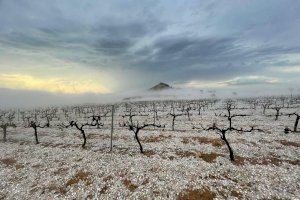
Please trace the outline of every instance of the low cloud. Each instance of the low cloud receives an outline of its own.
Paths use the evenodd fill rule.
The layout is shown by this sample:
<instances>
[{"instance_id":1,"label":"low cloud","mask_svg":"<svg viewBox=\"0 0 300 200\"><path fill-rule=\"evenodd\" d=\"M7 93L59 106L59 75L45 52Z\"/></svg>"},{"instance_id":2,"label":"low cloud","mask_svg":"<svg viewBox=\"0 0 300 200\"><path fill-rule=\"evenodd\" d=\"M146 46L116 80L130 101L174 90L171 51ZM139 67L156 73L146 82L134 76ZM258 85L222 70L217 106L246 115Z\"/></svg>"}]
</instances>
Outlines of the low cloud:
<instances>
[{"instance_id":1,"label":"low cloud","mask_svg":"<svg viewBox=\"0 0 300 200\"><path fill-rule=\"evenodd\" d=\"M211 89L209 88L216 89L223 89L230 88L230 86L248 86L276 84L279 84L280 82L278 78L261 76L243 76L241 77L235 77L235 78L224 81L214 82L204 82L193 80L195 81L190 81L180 84L176 84L177 87L186 88Z\"/></svg>"},{"instance_id":2,"label":"low cloud","mask_svg":"<svg viewBox=\"0 0 300 200\"><path fill-rule=\"evenodd\" d=\"M252 85L269 84L275 84L279 83L279 80L276 78L261 76L247 76L243 77L237 77L233 79L219 83L229 86L235 86Z\"/></svg>"}]
</instances>

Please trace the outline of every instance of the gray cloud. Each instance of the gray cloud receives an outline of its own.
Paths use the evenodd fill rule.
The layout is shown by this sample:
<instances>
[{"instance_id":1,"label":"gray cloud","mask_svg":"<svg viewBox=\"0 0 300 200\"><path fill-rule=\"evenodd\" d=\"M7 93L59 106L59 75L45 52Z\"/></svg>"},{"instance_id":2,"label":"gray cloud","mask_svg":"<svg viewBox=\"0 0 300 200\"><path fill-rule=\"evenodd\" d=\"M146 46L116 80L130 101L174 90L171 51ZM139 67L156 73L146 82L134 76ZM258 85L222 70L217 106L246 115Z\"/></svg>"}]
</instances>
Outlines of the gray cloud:
<instances>
[{"instance_id":1,"label":"gray cloud","mask_svg":"<svg viewBox=\"0 0 300 200\"><path fill-rule=\"evenodd\" d=\"M129 65L130 67L135 66L148 72L156 71L160 78L164 78L170 81L183 81L191 79L214 80L229 78L239 75L256 72L268 66L264 65L271 60L275 60L280 59L281 56L291 53L296 53L300 52L298 48L289 48L277 46L272 47L266 46L250 48L240 45L239 44L239 38L214 38L184 37L176 38L172 37L170 38L165 38L155 41L152 46L148 46L135 52L134 56L137 61L134 65Z\"/></svg>"},{"instance_id":2,"label":"gray cloud","mask_svg":"<svg viewBox=\"0 0 300 200\"><path fill-rule=\"evenodd\" d=\"M118 39L104 38L99 40L93 45L95 50L110 56L117 56L126 53L128 49L132 46L132 42L130 40L124 39Z\"/></svg>"},{"instance_id":3,"label":"gray cloud","mask_svg":"<svg viewBox=\"0 0 300 200\"><path fill-rule=\"evenodd\" d=\"M162 81L177 83L193 80L206 80L223 81L239 76L244 76L263 73L269 66L293 66L295 62L286 56L300 55L300 43L298 37L300 30L300 15L298 11L300 7L299 1L294 0L284 1L276 0L263 2L259 1L192 1L186 2L171 0L162 2L146 1L120 1L116 0L107 2L103 1L57 1L1 0L0 5L0 45L9 48L32 50L51 55L55 58L82 64L86 66L110 71L116 74L116 79L122 79L120 90L127 88L146 88L155 82Z\"/></svg>"}]
</instances>

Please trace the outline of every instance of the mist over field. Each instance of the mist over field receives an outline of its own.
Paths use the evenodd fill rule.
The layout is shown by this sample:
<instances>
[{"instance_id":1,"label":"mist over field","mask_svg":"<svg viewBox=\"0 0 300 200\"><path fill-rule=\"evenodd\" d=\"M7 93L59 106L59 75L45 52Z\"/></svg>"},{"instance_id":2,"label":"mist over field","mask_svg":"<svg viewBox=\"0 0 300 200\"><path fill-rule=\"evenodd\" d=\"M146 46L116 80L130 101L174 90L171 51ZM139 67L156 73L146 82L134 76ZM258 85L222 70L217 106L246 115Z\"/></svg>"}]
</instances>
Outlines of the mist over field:
<instances>
[{"instance_id":1,"label":"mist over field","mask_svg":"<svg viewBox=\"0 0 300 200\"><path fill-rule=\"evenodd\" d=\"M144 90L134 90L115 93L107 94L91 93L73 94L55 93L43 91L29 90L23 90L0 88L0 108L4 109L13 108L29 108L45 106L64 106L68 105L91 104L99 103L102 104L111 104L118 103L130 100L131 101L143 101L166 100L188 100L212 98L224 99L229 98L261 97L274 96L282 96L299 95L298 91L290 88L289 89L277 87L267 87L263 90L259 89L246 87L233 89L229 88L215 89L216 88L211 89L205 88L201 89L189 88L181 88L180 86L177 88L173 88L168 90L154 91L149 91L149 88Z\"/></svg>"}]
</instances>

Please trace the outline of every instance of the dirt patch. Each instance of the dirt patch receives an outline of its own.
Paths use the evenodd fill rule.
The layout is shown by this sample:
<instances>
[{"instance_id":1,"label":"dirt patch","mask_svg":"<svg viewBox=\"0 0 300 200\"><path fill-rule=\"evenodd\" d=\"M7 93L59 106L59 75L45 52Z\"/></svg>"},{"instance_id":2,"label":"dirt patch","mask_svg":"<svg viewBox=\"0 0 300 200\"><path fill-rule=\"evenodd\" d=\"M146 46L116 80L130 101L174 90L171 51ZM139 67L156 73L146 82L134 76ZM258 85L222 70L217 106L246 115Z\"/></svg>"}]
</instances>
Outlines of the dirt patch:
<instances>
[{"instance_id":1,"label":"dirt patch","mask_svg":"<svg viewBox=\"0 0 300 200\"><path fill-rule=\"evenodd\" d=\"M213 153L214 152L210 153L195 152L183 151L177 151L176 154L177 156L184 157L193 157L202 159L207 162L210 162L211 163L215 161L215 160L218 156L222 156L221 154Z\"/></svg>"},{"instance_id":2,"label":"dirt patch","mask_svg":"<svg viewBox=\"0 0 300 200\"><path fill-rule=\"evenodd\" d=\"M108 188L108 186L106 185L100 190L100 194L105 194L107 192Z\"/></svg>"},{"instance_id":3,"label":"dirt patch","mask_svg":"<svg viewBox=\"0 0 300 200\"><path fill-rule=\"evenodd\" d=\"M150 157L156 154L155 153L154 151L145 151L143 154L148 157Z\"/></svg>"},{"instance_id":4,"label":"dirt patch","mask_svg":"<svg viewBox=\"0 0 300 200\"><path fill-rule=\"evenodd\" d=\"M273 156L258 158L246 158L238 156L236 156L234 161L233 164L238 165L244 165L246 161L253 165L273 165L278 166L282 164L284 162L294 165L300 165L300 160L289 160L281 159L277 157Z\"/></svg>"},{"instance_id":5,"label":"dirt patch","mask_svg":"<svg viewBox=\"0 0 300 200\"><path fill-rule=\"evenodd\" d=\"M222 156L221 154L213 153L205 153L197 152L196 155L197 157L202 159L207 162L211 163L215 161L215 160L218 156Z\"/></svg>"},{"instance_id":6,"label":"dirt patch","mask_svg":"<svg viewBox=\"0 0 300 200\"><path fill-rule=\"evenodd\" d=\"M143 142L148 143L154 143L164 141L165 139L169 139L173 136L169 135L169 136L160 135L158 136L153 136L147 137L143 139Z\"/></svg>"},{"instance_id":7,"label":"dirt patch","mask_svg":"<svg viewBox=\"0 0 300 200\"><path fill-rule=\"evenodd\" d=\"M72 185L76 184L81 181L85 182L86 187L87 186L91 184L91 181L89 177L90 173L89 172L79 171L74 175L74 177L68 181L66 185L68 186L72 186Z\"/></svg>"},{"instance_id":8,"label":"dirt patch","mask_svg":"<svg viewBox=\"0 0 300 200\"><path fill-rule=\"evenodd\" d=\"M246 160L248 160L246 158L239 156L235 156L234 161L232 163L239 166L242 165L244 165L245 161Z\"/></svg>"},{"instance_id":9,"label":"dirt patch","mask_svg":"<svg viewBox=\"0 0 300 200\"><path fill-rule=\"evenodd\" d=\"M290 141L282 140L278 140L276 141L282 144L282 145L289 146L300 147L300 143Z\"/></svg>"},{"instance_id":10,"label":"dirt patch","mask_svg":"<svg viewBox=\"0 0 300 200\"><path fill-rule=\"evenodd\" d=\"M208 189L193 189L189 188L182 191L177 198L177 200L213 200L216 195Z\"/></svg>"},{"instance_id":11,"label":"dirt patch","mask_svg":"<svg viewBox=\"0 0 300 200\"><path fill-rule=\"evenodd\" d=\"M191 139L194 141L198 141L199 143L206 144L210 144L215 147L220 147L224 145L222 141L221 140L217 138L215 139L204 137L192 137Z\"/></svg>"},{"instance_id":12,"label":"dirt patch","mask_svg":"<svg viewBox=\"0 0 300 200\"><path fill-rule=\"evenodd\" d=\"M233 161L233 164L238 165L243 165L247 162L248 162L253 165L267 165L272 164L278 166L281 162L278 158L274 157L270 157L256 158L246 158L238 156L235 156L235 161Z\"/></svg>"},{"instance_id":13,"label":"dirt patch","mask_svg":"<svg viewBox=\"0 0 300 200\"><path fill-rule=\"evenodd\" d=\"M183 144L188 144L189 143L189 139L187 138L183 138L182 141Z\"/></svg>"},{"instance_id":14,"label":"dirt patch","mask_svg":"<svg viewBox=\"0 0 300 200\"><path fill-rule=\"evenodd\" d=\"M131 181L132 180L126 179L122 181L124 182L123 183L127 188L129 190L132 192L134 192L138 187L138 186L133 184Z\"/></svg>"},{"instance_id":15,"label":"dirt patch","mask_svg":"<svg viewBox=\"0 0 300 200\"><path fill-rule=\"evenodd\" d=\"M23 166L25 165L19 164L17 164L17 161L15 159L11 158L4 158L6 159L1 159L0 162L6 166L7 167L14 167L17 169L15 170L19 170L25 167Z\"/></svg>"},{"instance_id":16,"label":"dirt patch","mask_svg":"<svg viewBox=\"0 0 300 200\"><path fill-rule=\"evenodd\" d=\"M242 194L237 192L233 190L234 191L231 191L230 195L238 198L239 199L240 199L244 196Z\"/></svg>"},{"instance_id":17,"label":"dirt patch","mask_svg":"<svg viewBox=\"0 0 300 200\"><path fill-rule=\"evenodd\" d=\"M249 163L254 164L269 165L270 164L278 166L280 165L282 161L279 159L275 157L265 157L260 159L256 158L252 160L249 161L251 162Z\"/></svg>"},{"instance_id":18,"label":"dirt patch","mask_svg":"<svg viewBox=\"0 0 300 200\"><path fill-rule=\"evenodd\" d=\"M6 159L2 159L0 160L2 164L6 165L7 167L11 166L10 167L15 165L17 162L15 159L11 158L4 158Z\"/></svg>"},{"instance_id":19,"label":"dirt patch","mask_svg":"<svg viewBox=\"0 0 300 200\"><path fill-rule=\"evenodd\" d=\"M211 140L211 142L212 146L216 147L220 147L224 145L224 143L218 139L215 139Z\"/></svg>"}]
</instances>

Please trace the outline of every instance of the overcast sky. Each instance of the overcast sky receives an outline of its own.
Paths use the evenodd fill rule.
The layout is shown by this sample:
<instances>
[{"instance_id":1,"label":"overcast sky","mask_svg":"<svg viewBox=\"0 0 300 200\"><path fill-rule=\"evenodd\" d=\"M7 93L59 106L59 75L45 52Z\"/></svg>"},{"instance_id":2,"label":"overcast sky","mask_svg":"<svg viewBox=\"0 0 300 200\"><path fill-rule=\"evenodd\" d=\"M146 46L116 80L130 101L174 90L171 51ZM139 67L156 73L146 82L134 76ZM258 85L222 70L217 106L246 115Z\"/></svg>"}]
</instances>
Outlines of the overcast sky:
<instances>
[{"instance_id":1,"label":"overcast sky","mask_svg":"<svg viewBox=\"0 0 300 200\"><path fill-rule=\"evenodd\" d=\"M213 1L173 0L156 1L150 0L111 0L107 1L89 0L0 0L0 85L1 91L0 98L4 97L7 91L13 92L22 91L20 95L27 91L34 91L65 94L99 93L103 94L134 90L144 90L161 81L182 88L205 89L209 88L241 90L250 89L249 91L274 89L286 90L290 87L299 92L300 76L300 0L217 0Z\"/></svg>"}]
</instances>

